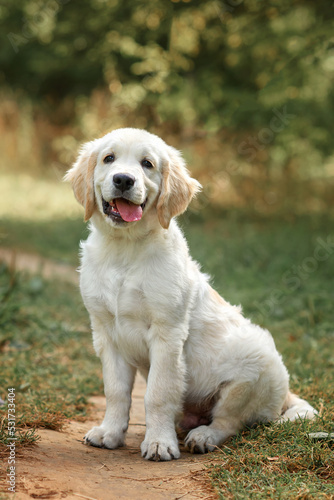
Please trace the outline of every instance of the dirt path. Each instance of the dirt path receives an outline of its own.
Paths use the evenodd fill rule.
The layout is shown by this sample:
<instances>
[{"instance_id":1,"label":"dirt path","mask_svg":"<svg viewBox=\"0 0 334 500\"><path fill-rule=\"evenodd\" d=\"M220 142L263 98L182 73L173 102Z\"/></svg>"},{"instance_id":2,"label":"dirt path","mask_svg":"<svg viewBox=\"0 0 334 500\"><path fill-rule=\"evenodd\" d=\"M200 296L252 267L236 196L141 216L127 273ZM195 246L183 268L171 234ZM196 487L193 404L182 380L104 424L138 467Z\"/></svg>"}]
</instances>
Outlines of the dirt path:
<instances>
[{"instance_id":1,"label":"dirt path","mask_svg":"<svg viewBox=\"0 0 334 500\"><path fill-rule=\"evenodd\" d=\"M3 248L0 247L0 262L5 262L11 269L19 271L27 271L34 274L36 273L41 274L44 278L48 279L55 276L68 282L78 283L78 273L72 266L55 262L35 254L24 253L13 249Z\"/></svg>"},{"instance_id":2,"label":"dirt path","mask_svg":"<svg viewBox=\"0 0 334 500\"><path fill-rule=\"evenodd\" d=\"M214 455L190 455L181 446L182 458L171 462L147 462L140 456L140 444L144 438L145 428L144 403L145 382L139 375L135 383L129 428L125 447L117 450L106 450L83 445L83 436L92 426L100 423L103 419L105 404L105 397L95 397L90 400L95 407L94 420L83 422L71 421L62 432L38 429L41 439L36 446L24 450L17 460L17 479L15 500L40 499L58 499L77 500L81 498L88 500L139 499L148 500L205 499L209 500L217 498L211 488L206 472L205 464L213 462ZM74 269L53 262L35 255L18 253L5 249L0 249L0 261L4 261L14 269L40 273L47 278L56 275L72 282L77 282L78 278Z\"/></svg>"},{"instance_id":3,"label":"dirt path","mask_svg":"<svg viewBox=\"0 0 334 500\"><path fill-rule=\"evenodd\" d=\"M203 465L211 460L208 456L194 456L182 450L182 456L180 460L169 462L147 462L140 455L140 444L144 437L145 427L143 400L145 389L145 382L138 377L134 388L130 424L125 447L117 450L97 449L83 444L83 437L89 428L102 420L104 411L105 401L103 397L92 398L96 411L94 421L81 423L73 421L61 432L46 430L38 430L41 440L38 445L26 452L18 461L17 475L18 479L16 500L24 500L34 498L66 499L71 500L82 498L99 500L120 499L189 499L217 498L210 491Z\"/></svg>"}]
</instances>

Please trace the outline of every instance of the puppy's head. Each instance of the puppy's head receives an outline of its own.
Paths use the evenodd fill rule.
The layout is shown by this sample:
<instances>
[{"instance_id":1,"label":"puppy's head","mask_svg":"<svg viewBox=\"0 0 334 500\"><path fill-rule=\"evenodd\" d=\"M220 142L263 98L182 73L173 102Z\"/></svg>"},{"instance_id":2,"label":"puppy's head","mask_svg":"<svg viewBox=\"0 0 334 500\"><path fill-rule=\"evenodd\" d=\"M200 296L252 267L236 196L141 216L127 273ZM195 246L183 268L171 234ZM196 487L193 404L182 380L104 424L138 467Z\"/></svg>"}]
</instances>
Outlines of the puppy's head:
<instances>
[{"instance_id":1,"label":"puppy's head","mask_svg":"<svg viewBox=\"0 0 334 500\"><path fill-rule=\"evenodd\" d=\"M168 228L171 218L180 214L185 211L192 198L200 188L200 184L189 176L185 163L177 150L169 146L158 137L143 130L127 128L113 131L102 138L85 144L81 150L77 160L65 176L65 180L70 181L77 199L85 208L85 218L86 222L96 210L104 217L106 222L113 227L122 228L135 224L145 217L157 218L163 228Z\"/></svg>"}]
</instances>

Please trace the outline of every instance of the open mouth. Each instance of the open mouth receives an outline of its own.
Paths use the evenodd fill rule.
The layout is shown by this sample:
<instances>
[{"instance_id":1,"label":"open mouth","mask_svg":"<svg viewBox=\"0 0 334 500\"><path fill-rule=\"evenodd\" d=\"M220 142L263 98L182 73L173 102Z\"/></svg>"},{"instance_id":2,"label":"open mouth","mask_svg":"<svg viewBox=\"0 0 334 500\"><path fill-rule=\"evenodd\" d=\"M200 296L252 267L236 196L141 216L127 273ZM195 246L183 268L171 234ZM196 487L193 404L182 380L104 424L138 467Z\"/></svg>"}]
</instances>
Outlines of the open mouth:
<instances>
[{"instance_id":1,"label":"open mouth","mask_svg":"<svg viewBox=\"0 0 334 500\"><path fill-rule=\"evenodd\" d=\"M140 220L142 216L147 200L147 198L143 204L138 205L124 198L117 198L112 200L108 203L102 196L102 202L103 210L104 214L111 218L113 220L117 222L132 222Z\"/></svg>"}]
</instances>

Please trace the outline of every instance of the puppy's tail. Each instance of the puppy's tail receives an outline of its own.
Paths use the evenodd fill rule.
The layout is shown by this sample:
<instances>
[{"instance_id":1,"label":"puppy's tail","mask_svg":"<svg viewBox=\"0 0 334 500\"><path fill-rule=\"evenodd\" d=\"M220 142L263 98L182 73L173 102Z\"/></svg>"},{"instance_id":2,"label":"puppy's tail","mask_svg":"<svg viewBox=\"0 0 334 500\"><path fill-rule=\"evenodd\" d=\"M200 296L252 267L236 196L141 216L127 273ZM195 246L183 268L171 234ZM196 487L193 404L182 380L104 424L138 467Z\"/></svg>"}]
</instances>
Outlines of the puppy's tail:
<instances>
[{"instance_id":1,"label":"puppy's tail","mask_svg":"<svg viewBox=\"0 0 334 500\"><path fill-rule=\"evenodd\" d=\"M283 407L282 414L277 420L277 422L281 422L292 421L302 418L311 420L315 418L319 413L306 401L300 398L296 395L288 391Z\"/></svg>"}]
</instances>

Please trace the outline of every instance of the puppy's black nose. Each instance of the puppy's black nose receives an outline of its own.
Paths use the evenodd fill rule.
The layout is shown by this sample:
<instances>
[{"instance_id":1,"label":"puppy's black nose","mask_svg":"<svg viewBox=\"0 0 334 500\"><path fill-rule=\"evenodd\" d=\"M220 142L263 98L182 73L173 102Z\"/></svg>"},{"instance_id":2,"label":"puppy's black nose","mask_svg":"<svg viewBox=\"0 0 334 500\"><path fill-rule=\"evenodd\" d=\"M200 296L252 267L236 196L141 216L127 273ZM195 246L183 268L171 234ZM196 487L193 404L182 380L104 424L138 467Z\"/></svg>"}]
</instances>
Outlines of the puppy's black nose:
<instances>
[{"instance_id":1,"label":"puppy's black nose","mask_svg":"<svg viewBox=\"0 0 334 500\"><path fill-rule=\"evenodd\" d=\"M135 178L131 175L127 174L115 174L113 177L113 182L116 188L117 188L122 192L128 190L133 186L135 182Z\"/></svg>"}]
</instances>

